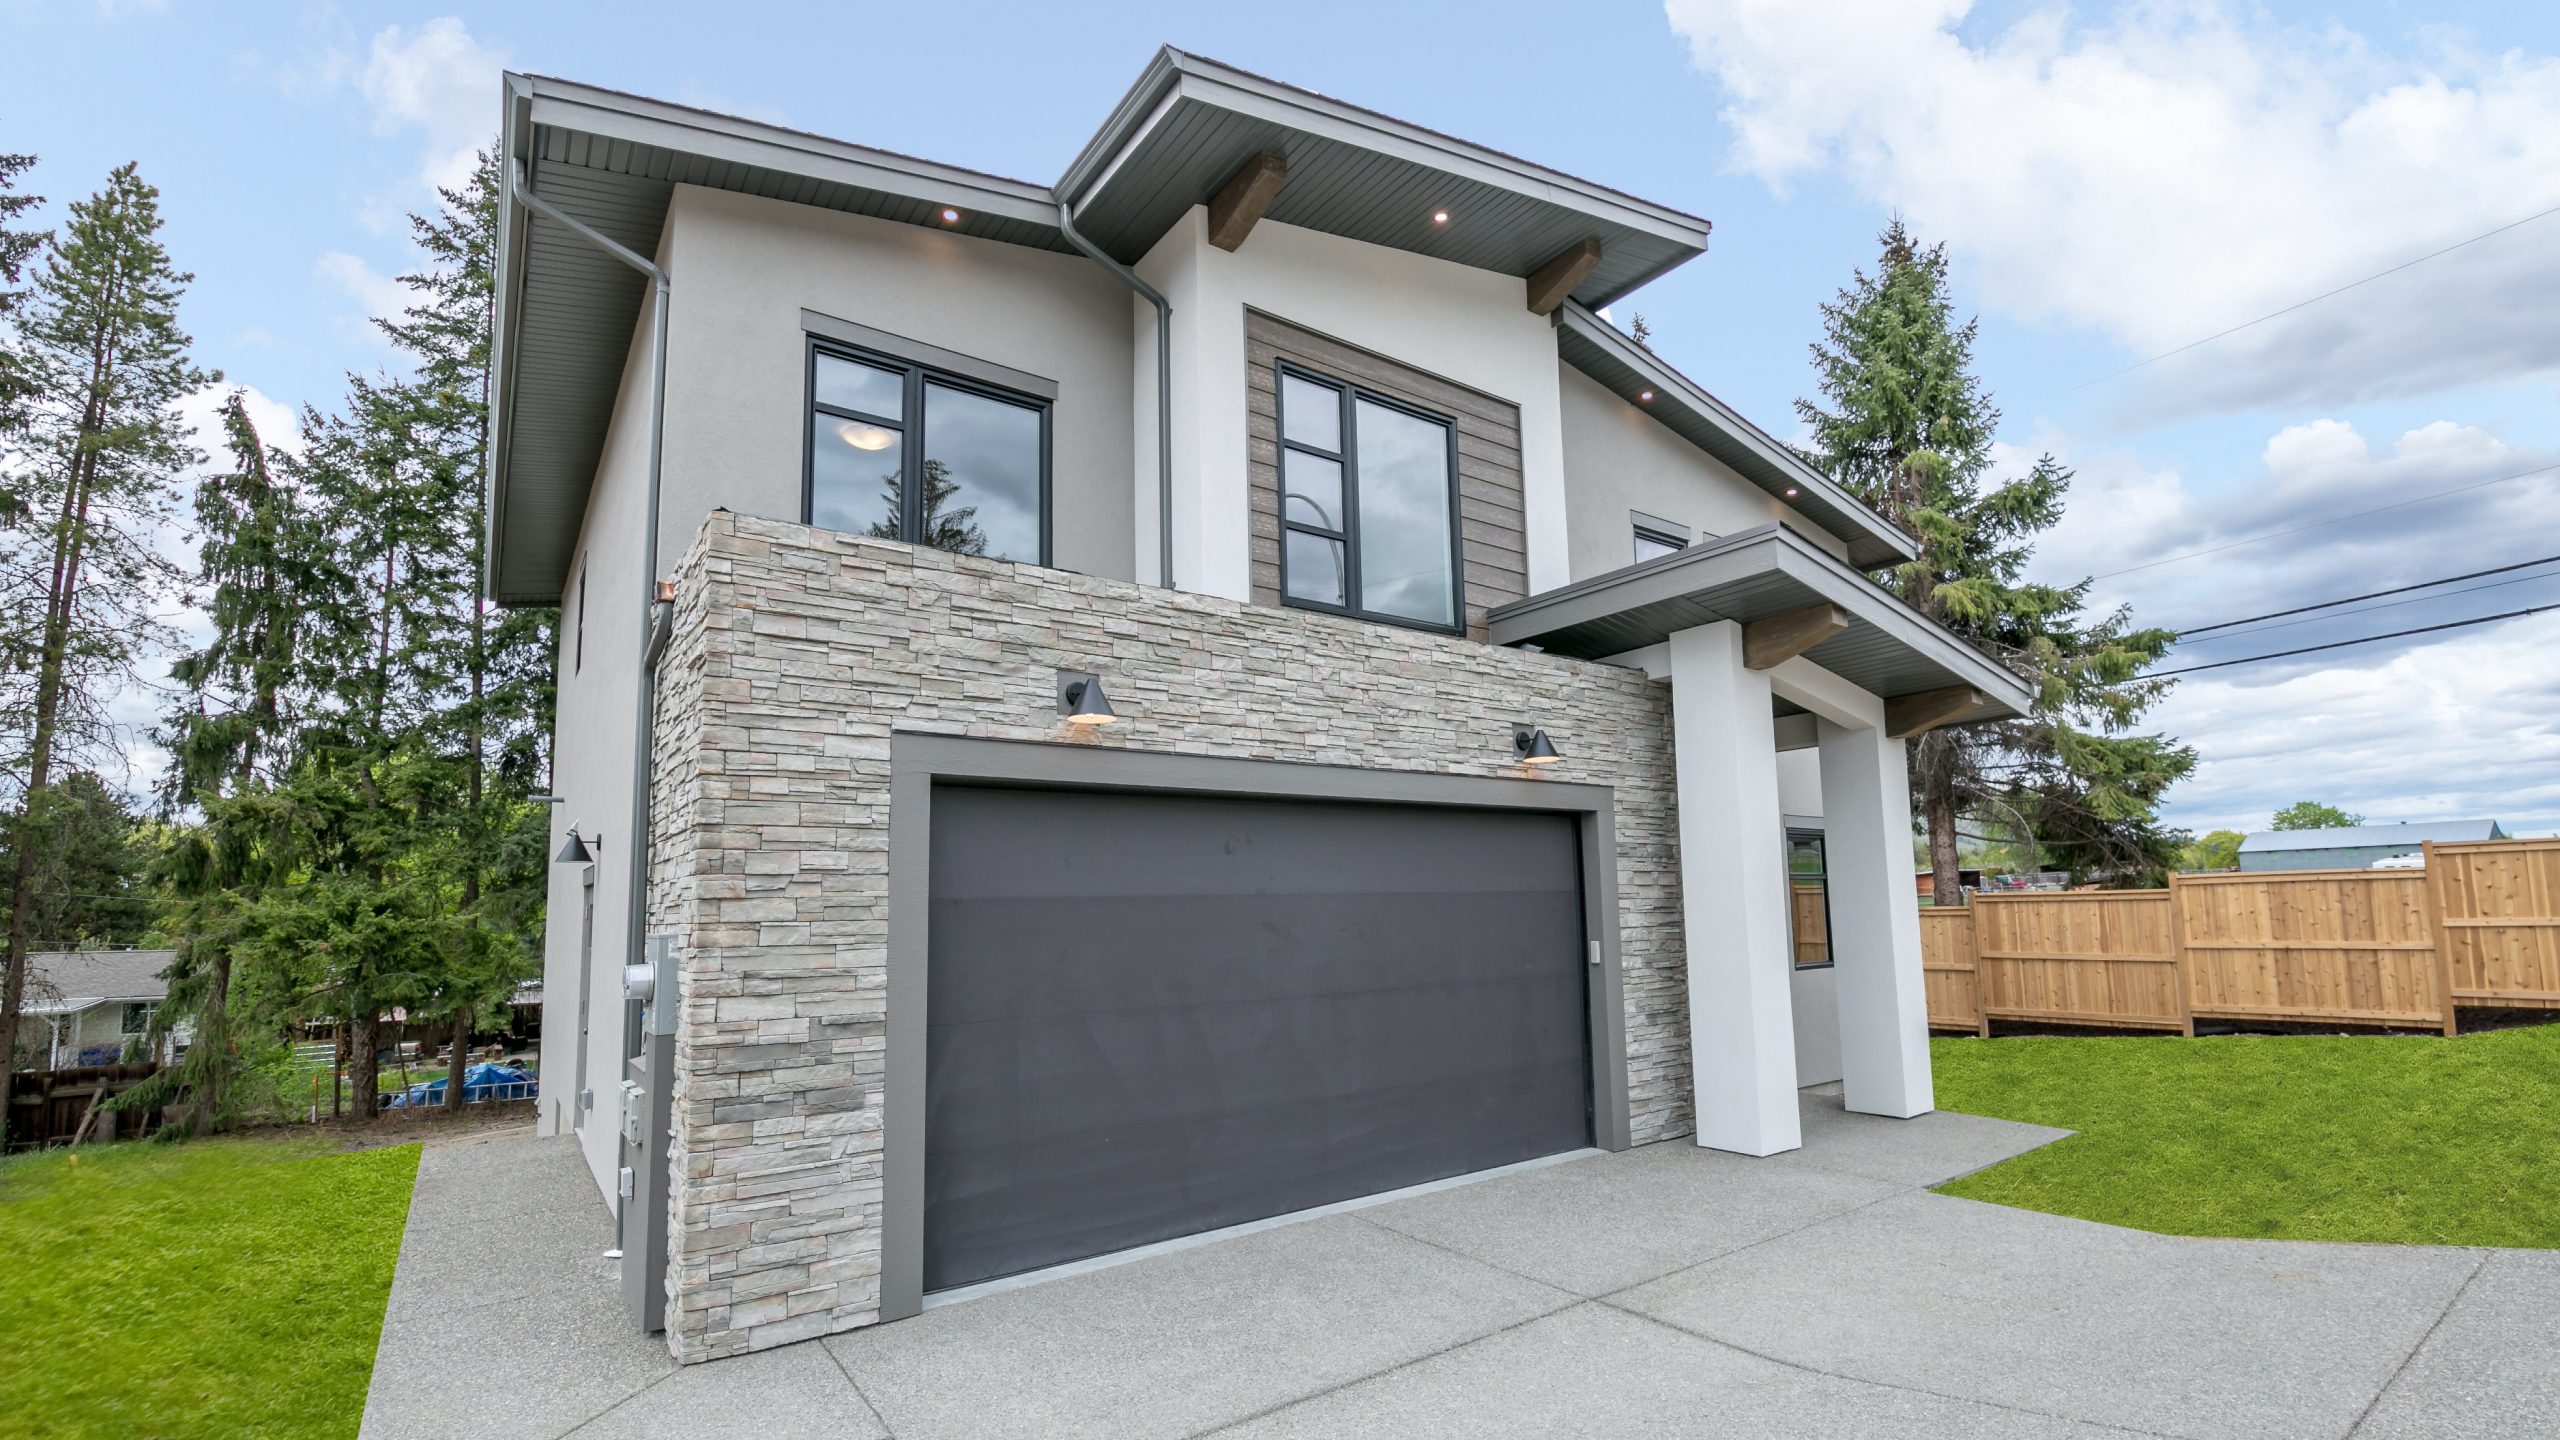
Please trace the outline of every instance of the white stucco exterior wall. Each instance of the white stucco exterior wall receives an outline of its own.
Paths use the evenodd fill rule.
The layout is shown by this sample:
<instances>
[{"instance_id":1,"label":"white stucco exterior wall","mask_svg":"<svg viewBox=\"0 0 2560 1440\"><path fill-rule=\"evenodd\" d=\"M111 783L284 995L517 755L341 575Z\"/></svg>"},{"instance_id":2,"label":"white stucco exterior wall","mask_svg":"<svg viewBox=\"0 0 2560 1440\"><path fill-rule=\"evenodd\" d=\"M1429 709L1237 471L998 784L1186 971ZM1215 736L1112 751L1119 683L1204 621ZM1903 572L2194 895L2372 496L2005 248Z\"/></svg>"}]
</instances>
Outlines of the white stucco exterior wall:
<instances>
[{"instance_id":1,"label":"white stucco exterior wall","mask_svg":"<svg viewBox=\"0 0 2560 1440\"><path fill-rule=\"evenodd\" d=\"M1518 407L1529 589L1533 594L1569 582L1564 450L1553 326L1526 309L1521 279L1265 220L1234 254L1208 245L1206 207L1195 207L1134 267L1173 304L1176 581L1181 589L1250 599L1244 313L1252 308L1506 401ZM1133 411L1141 442L1141 484L1150 489L1155 400L1150 340L1141 343ZM1151 328L1153 311L1141 304L1129 308Z\"/></svg>"},{"instance_id":2,"label":"white stucco exterior wall","mask_svg":"<svg viewBox=\"0 0 2560 1440\"><path fill-rule=\"evenodd\" d=\"M1845 543L1571 366L1559 363L1559 396L1565 448L1571 578L1577 580L1633 564L1631 511L1689 526L1693 543L1703 536L1721 536L1778 521L1845 559Z\"/></svg>"},{"instance_id":3,"label":"white stucco exterior wall","mask_svg":"<svg viewBox=\"0 0 2560 1440\"><path fill-rule=\"evenodd\" d=\"M1794 969L1790 977L1798 1085L1807 1086L1838 1081L1843 1075L1837 1008L1837 979L1834 967ZM1789 826L1811 822L1811 828L1821 828L1823 812L1819 750L1809 747L1780 751L1777 760L1781 809Z\"/></svg>"},{"instance_id":4,"label":"white stucco exterior wall","mask_svg":"<svg viewBox=\"0 0 2560 1440\"><path fill-rule=\"evenodd\" d=\"M1114 578L1136 578L1131 479L1136 467L1129 402L1135 358L1129 290L1089 259L737 193L679 185L670 197L664 260L673 284L661 573L683 554L713 507L795 522L801 520L806 394L804 308L1052 381L1052 552L1057 567Z\"/></svg>"}]
</instances>

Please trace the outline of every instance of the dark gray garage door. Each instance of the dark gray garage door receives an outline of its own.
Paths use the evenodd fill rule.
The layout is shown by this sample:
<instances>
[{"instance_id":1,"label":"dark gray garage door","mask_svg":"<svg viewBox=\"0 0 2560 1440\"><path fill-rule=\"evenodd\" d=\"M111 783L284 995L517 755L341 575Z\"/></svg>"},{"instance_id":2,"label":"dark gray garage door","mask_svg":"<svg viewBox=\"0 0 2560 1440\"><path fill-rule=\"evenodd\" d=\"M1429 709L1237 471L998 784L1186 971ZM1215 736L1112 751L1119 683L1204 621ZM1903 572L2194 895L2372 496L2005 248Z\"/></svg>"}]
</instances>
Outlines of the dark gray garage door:
<instances>
[{"instance_id":1,"label":"dark gray garage door","mask_svg":"<svg viewBox=\"0 0 2560 1440\"><path fill-rule=\"evenodd\" d=\"M931 842L925 1288L942 1289L1580 1147L1590 1142L1586 986L1576 821L1556 814L1048 790L937 788Z\"/></svg>"}]
</instances>

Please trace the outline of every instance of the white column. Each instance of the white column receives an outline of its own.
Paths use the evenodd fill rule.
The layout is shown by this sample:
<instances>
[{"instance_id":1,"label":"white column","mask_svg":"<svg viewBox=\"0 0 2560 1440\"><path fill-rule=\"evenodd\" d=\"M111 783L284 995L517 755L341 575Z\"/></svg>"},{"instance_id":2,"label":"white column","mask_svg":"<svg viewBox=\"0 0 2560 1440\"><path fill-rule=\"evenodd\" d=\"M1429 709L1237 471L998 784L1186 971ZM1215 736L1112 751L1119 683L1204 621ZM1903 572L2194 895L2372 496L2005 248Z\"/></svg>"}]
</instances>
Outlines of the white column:
<instances>
[{"instance_id":1,"label":"white column","mask_svg":"<svg viewBox=\"0 0 2560 1440\"><path fill-rule=\"evenodd\" d=\"M1908 1118L1934 1109L1916 898L1905 741L1888 738L1879 725L1850 726L1824 717L1818 726L1833 960L1835 968L1845 1106L1852 1112Z\"/></svg>"},{"instance_id":2,"label":"white column","mask_svg":"<svg viewBox=\"0 0 2560 1440\"><path fill-rule=\"evenodd\" d=\"M1669 638L1689 1015L1697 1144L1759 1157L1801 1146L1789 984L1791 970L1772 702L1769 677L1744 667L1740 626L1729 621L1676 632Z\"/></svg>"}]
</instances>

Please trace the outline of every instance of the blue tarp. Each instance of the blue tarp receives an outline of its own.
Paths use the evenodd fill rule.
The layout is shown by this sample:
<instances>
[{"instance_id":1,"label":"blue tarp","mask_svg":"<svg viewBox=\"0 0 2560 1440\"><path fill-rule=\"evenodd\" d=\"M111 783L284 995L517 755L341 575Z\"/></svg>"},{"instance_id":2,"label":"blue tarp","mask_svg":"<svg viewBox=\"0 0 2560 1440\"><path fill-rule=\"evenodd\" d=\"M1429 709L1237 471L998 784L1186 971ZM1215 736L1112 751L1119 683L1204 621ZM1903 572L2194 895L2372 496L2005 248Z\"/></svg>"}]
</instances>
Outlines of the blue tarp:
<instances>
[{"instance_id":1,"label":"blue tarp","mask_svg":"<svg viewBox=\"0 0 2560 1440\"><path fill-rule=\"evenodd\" d=\"M529 1098L533 1095L534 1075L523 1069L484 1061L469 1066L465 1072L465 1103L478 1103L486 1100ZM395 1094L384 1100L385 1108L434 1107L443 1103L447 1080L441 1078L411 1086L405 1093Z\"/></svg>"}]
</instances>

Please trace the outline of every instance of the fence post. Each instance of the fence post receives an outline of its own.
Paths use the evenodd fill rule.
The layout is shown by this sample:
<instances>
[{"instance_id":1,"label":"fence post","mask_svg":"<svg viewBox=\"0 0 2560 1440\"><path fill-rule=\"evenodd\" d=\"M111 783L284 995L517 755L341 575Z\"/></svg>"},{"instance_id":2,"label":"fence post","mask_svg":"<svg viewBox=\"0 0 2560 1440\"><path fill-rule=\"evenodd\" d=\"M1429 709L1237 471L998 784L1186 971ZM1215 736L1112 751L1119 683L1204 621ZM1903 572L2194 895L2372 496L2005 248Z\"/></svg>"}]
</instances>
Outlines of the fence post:
<instances>
[{"instance_id":1,"label":"fence post","mask_svg":"<svg viewBox=\"0 0 2560 1440\"><path fill-rule=\"evenodd\" d=\"M2168 880L2171 937L2174 945L2176 983L2183 1037L2194 1038L2196 1031L2193 1008L2192 961L2184 919L2184 902L2180 873L2171 871Z\"/></svg>"},{"instance_id":2,"label":"fence post","mask_svg":"<svg viewBox=\"0 0 2560 1440\"><path fill-rule=\"evenodd\" d=\"M1977 1037L1988 1039L1991 1034L1991 1025L1987 1010L1987 995L1980 951L1979 934L1980 913L1975 904L1976 896L1969 892L1963 892L1964 929L1972 968L1977 1017Z\"/></svg>"},{"instance_id":3,"label":"fence post","mask_svg":"<svg viewBox=\"0 0 2560 1440\"><path fill-rule=\"evenodd\" d=\"M2449 1039L2458 1035L2458 1016L2453 984L2452 931L2444 922L2444 907L2439 888L2449 872L2440 868L2435 841L2422 841L2425 913L2435 948L2435 972L2442 1012L2442 1034Z\"/></svg>"}]
</instances>

